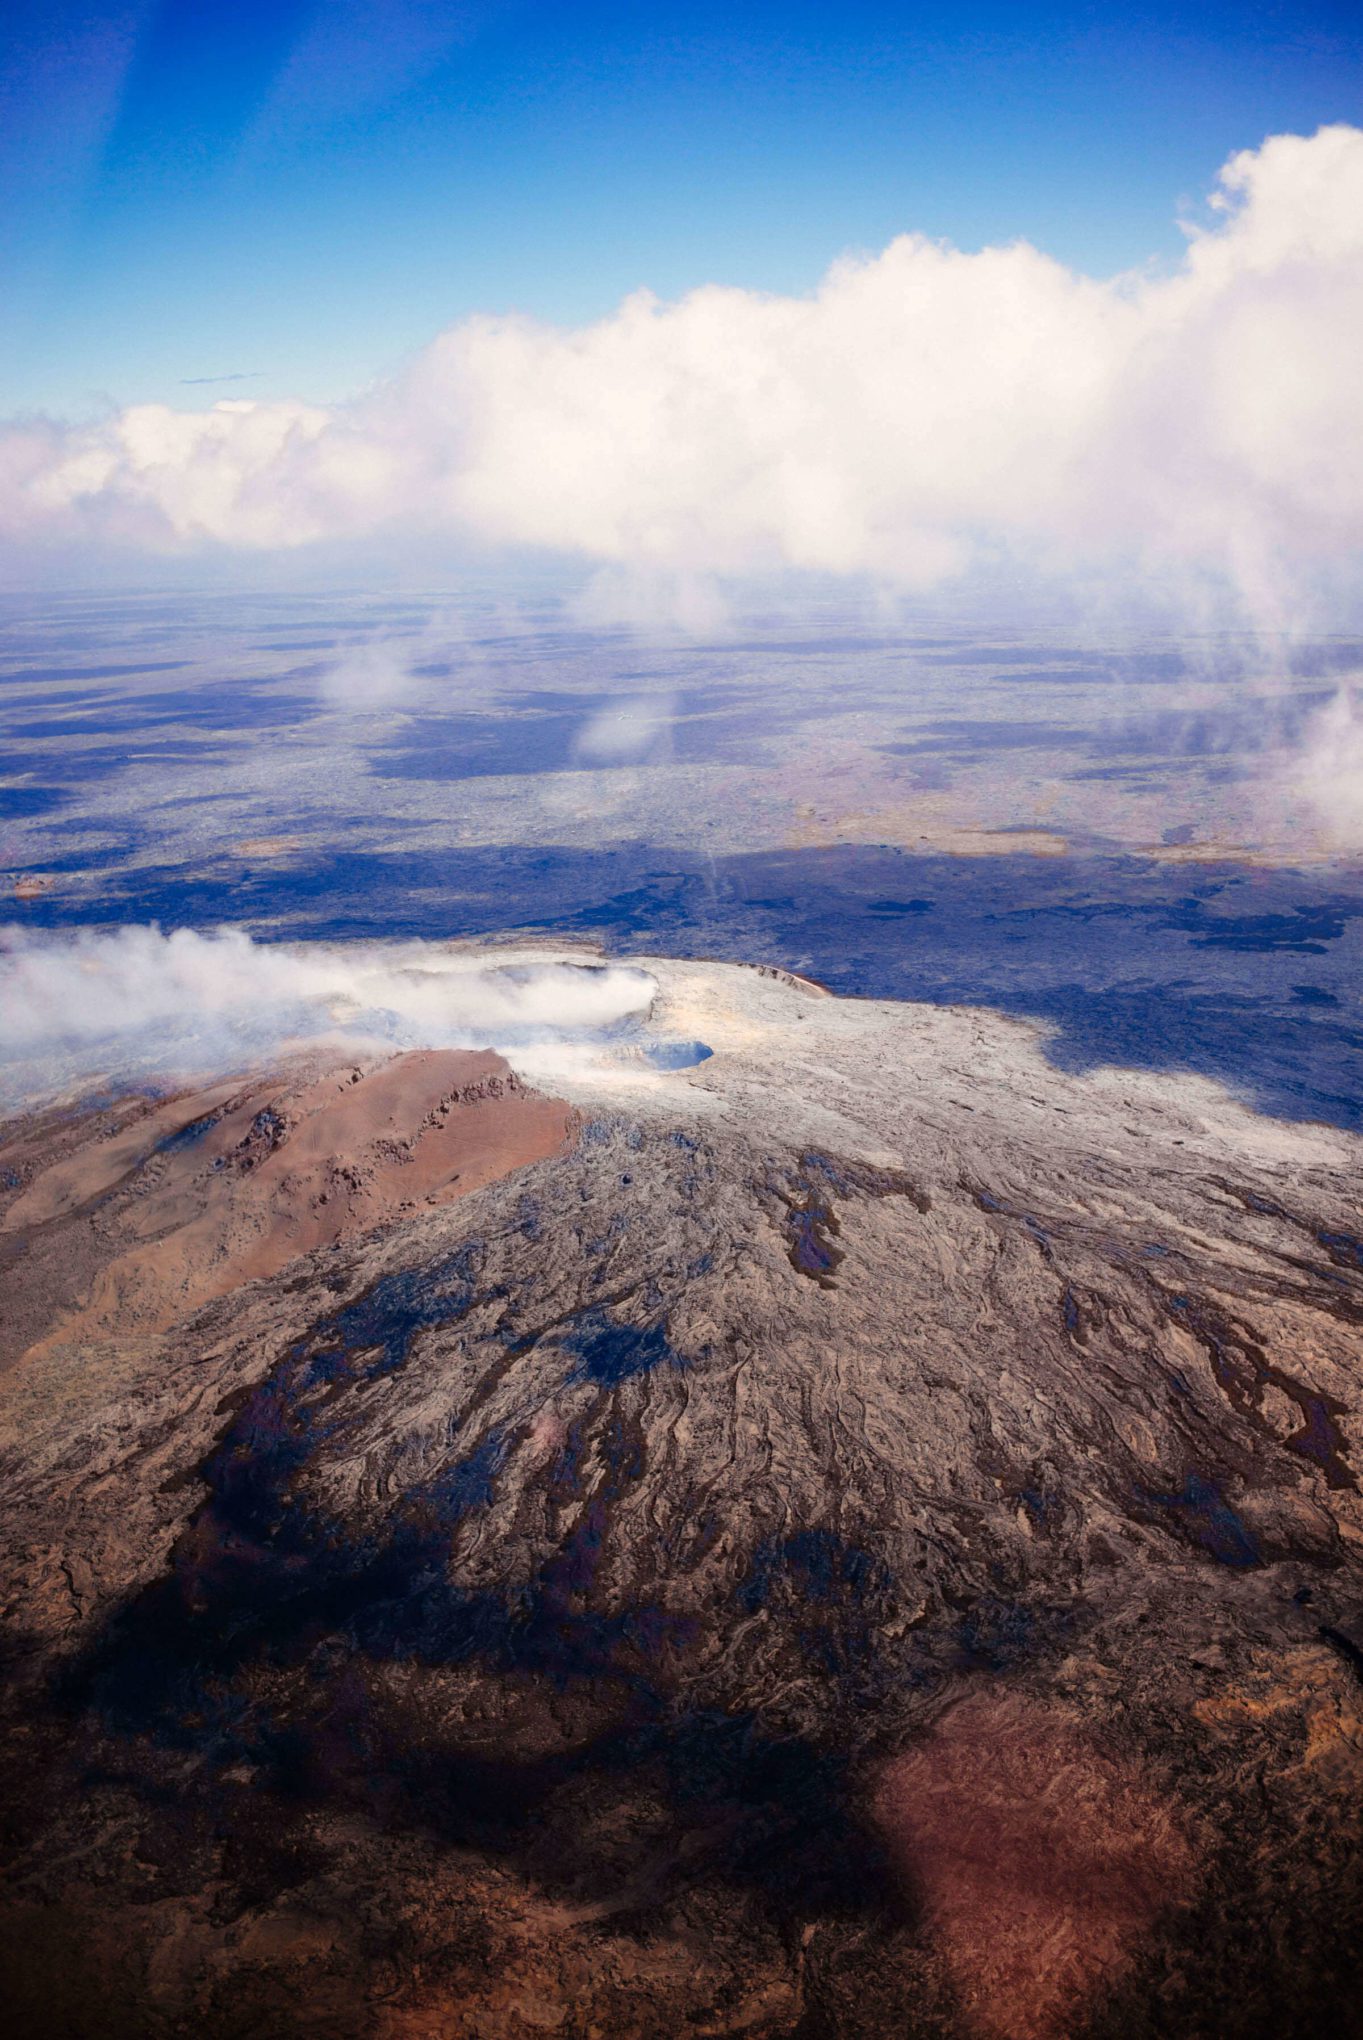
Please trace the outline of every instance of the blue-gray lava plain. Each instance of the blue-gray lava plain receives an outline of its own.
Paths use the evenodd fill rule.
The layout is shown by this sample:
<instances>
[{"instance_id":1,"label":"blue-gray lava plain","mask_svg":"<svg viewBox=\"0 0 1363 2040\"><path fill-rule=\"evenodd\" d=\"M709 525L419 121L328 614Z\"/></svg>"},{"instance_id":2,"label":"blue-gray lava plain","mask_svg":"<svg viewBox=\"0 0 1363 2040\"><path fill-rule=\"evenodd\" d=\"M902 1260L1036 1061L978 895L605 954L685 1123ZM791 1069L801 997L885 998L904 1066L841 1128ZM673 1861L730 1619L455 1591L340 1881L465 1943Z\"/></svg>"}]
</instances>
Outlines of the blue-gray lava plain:
<instances>
[{"instance_id":1,"label":"blue-gray lava plain","mask_svg":"<svg viewBox=\"0 0 1363 2040\"><path fill-rule=\"evenodd\" d=\"M0 694L0 867L16 925L43 930L132 923L205 928L228 922L268 938L452 938L526 930L579 933L612 949L771 960L855 995L980 1004L1048 1021L1058 1065L1187 1069L1215 1076L1277 1115L1363 1125L1363 871L1356 844L1313 809L1299 771L1342 680L1363 666L1363 645L1339 638L1281 647L1238 640L1056 641L944 622L891 636L836 618L675 645L571 625L560 605L328 598L9 598Z\"/></svg>"}]
</instances>

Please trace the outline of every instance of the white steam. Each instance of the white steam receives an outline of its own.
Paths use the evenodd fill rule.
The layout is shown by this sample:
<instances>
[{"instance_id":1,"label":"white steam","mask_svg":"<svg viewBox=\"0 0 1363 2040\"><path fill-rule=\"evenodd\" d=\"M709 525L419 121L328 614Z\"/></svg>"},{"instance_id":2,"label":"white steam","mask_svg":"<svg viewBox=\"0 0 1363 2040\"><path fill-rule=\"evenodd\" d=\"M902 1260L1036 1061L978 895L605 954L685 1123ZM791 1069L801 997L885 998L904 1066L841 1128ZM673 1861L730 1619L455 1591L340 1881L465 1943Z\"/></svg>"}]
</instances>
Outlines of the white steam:
<instances>
[{"instance_id":1,"label":"white steam","mask_svg":"<svg viewBox=\"0 0 1363 2040\"><path fill-rule=\"evenodd\" d=\"M1363 547L1363 130L1339 124L1308 138L1280 135L1229 160L1217 184L1212 227L1193 231L1178 270L1093 281L1024 243L969 253L908 234L876 256L840 261L807 299L707 286L670 305L639 292L596 326L566 331L519 318L473 318L446 332L398 379L341 408L234 400L191 414L143 404L87 428L34 422L0 433L0 531L163 548L205 542L272 550L392 528L572 554L602 569L594 599L628 604L630 590L681 591L682 607L705 612L707 581L775 569L872 576L889 587L923 587L986 560L1064 576L1134 570L1144 587L1233 590L1260 624L1290 624L1354 591Z\"/></svg>"},{"instance_id":2,"label":"white steam","mask_svg":"<svg viewBox=\"0 0 1363 2040\"><path fill-rule=\"evenodd\" d=\"M1363 684L1344 685L1307 725L1300 747L1284 761L1270 790L1274 809L1288 808L1317 833L1323 847L1346 855L1363 851Z\"/></svg>"},{"instance_id":3,"label":"white steam","mask_svg":"<svg viewBox=\"0 0 1363 2040\"><path fill-rule=\"evenodd\" d=\"M137 927L53 937L12 927L0 932L0 1102L15 1106L89 1078L169 1080L228 1072L311 1041L339 1039L403 1049L491 1047L544 1064L544 1050L586 1048L646 1015L656 990L654 978L639 968L538 958L497 961L430 943L273 946L228 929L210 936Z\"/></svg>"},{"instance_id":4,"label":"white steam","mask_svg":"<svg viewBox=\"0 0 1363 2040\"><path fill-rule=\"evenodd\" d=\"M319 691L325 700L338 708L374 711L399 708L408 702L418 689L414 654L409 646L382 635L372 641L346 648L326 666L319 678Z\"/></svg>"},{"instance_id":5,"label":"white steam","mask_svg":"<svg viewBox=\"0 0 1363 2040\"><path fill-rule=\"evenodd\" d=\"M673 697L652 695L610 700L584 722L575 739L574 754L582 764L607 766L664 762L671 754L671 736L674 708Z\"/></svg>"}]
</instances>

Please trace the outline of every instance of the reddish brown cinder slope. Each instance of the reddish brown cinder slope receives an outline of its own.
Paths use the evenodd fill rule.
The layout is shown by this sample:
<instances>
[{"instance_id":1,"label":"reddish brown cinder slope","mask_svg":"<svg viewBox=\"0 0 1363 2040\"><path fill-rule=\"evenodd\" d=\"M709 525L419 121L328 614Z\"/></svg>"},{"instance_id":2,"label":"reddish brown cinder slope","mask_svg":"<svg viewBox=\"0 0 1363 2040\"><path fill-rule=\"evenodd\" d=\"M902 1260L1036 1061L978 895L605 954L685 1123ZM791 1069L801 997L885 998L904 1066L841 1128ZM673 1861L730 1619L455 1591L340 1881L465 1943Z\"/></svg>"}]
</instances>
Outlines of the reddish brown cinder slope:
<instances>
[{"instance_id":1,"label":"reddish brown cinder slope","mask_svg":"<svg viewBox=\"0 0 1363 2040\"><path fill-rule=\"evenodd\" d=\"M241 1284L275 1274L292 1261L431 1207L444 1205L562 1147L572 1122L568 1106L523 1087L503 1059L491 1051L420 1051L367 1063L310 1064L235 1088L223 1085L153 1106L145 1101L71 1121L46 1122L51 1146L0 1148L0 1165L21 1176L23 1188L0 1220L0 1245L25 1261L25 1321L6 1326L11 1359L36 1342L155 1333Z\"/></svg>"}]
</instances>

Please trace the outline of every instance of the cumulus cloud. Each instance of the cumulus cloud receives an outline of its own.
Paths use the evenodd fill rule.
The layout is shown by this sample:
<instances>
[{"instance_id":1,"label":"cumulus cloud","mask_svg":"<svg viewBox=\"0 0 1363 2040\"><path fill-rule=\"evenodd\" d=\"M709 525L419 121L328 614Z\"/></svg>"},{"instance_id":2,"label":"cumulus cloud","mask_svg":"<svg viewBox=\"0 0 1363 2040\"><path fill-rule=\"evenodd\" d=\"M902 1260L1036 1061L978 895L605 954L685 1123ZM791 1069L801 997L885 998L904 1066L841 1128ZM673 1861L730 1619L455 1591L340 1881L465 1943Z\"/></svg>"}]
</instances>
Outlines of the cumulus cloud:
<instances>
[{"instance_id":1,"label":"cumulus cloud","mask_svg":"<svg viewBox=\"0 0 1363 2040\"><path fill-rule=\"evenodd\" d=\"M338 1037L402 1048L497 1047L518 1060L596 1042L647 1012L657 987L651 975L635 967L532 959L497 962L434 944L273 945L256 943L240 931L163 933L151 926L53 936L12 927L0 931L0 1101L16 1105L96 1074L164 1080L237 1069L295 1045Z\"/></svg>"},{"instance_id":2,"label":"cumulus cloud","mask_svg":"<svg viewBox=\"0 0 1363 2040\"><path fill-rule=\"evenodd\" d=\"M670 305L641 291L601 323L570 331L518 318L470 318L444 334L398 379L341 408L234 400L191 414L143 404L89 428L26 424L0 436L0 528L146 544L281 548L406 524L484 542L577 555L610 576L695 590L712 578L788 569L868 576L893 587L922 588L990 559L1039 573L1135 569L1142 577L1234 588L1263 623L1284 623L1329 590L1355 586L1363 528L1363 378L1357 373L1357 336L1363 329L1363 130L1338 124L1309 138L1281 135L1230 159L1175 271L1090 280L1024 243L970 253L908 234L877 255L840 261L808 298L707 286Z\"/></svg>"}]
</instances>

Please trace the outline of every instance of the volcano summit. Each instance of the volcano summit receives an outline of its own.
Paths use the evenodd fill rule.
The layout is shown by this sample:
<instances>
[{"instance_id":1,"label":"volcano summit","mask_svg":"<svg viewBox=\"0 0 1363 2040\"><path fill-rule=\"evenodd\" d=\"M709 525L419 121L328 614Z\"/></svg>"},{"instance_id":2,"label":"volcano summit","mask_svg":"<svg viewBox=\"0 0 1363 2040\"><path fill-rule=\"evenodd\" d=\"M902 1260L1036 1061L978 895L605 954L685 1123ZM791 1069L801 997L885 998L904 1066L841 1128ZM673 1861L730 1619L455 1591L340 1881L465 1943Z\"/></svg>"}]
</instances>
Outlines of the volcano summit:
<instances>
[{"instance_id":1,"label":"volcano summit","mask_svg":"<svg viewBox=\"0 0 1363 2040\"><path fill-rule=\"evenodd\" d=\"M1036 1027L977 1010L837 999L784 972L646 958L651 1009L587 1042L490 1051L314 1041L166 1095L127 1091L25 1111L3 1130L6 1783L14 1861L1 1923L28 2030L109 2034L475 2036L985 2036L985 2040L1357 2031L1347 1979L1358 1932L1363 1723L1358 1139L1257 1116L1204 1078L1056 1071Z\"/></svg>"}]
</instances>

